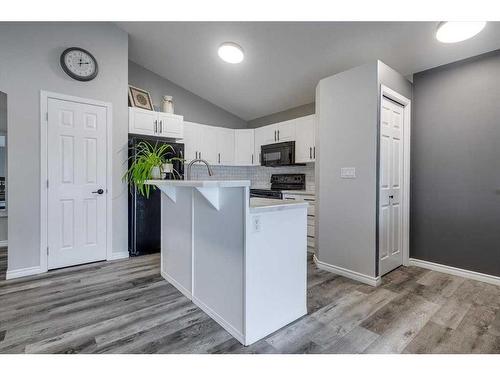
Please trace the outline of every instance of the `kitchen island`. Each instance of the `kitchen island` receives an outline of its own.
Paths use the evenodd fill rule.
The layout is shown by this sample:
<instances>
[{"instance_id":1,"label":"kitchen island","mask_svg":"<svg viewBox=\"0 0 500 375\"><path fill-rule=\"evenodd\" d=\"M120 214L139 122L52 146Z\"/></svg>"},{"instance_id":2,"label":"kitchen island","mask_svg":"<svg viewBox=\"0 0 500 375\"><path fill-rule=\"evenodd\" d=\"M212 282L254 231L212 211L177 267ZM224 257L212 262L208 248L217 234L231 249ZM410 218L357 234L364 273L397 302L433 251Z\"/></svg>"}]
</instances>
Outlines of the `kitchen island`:
<instances>
[{"instance_id":1,"label":"kitchen island","mask_svg":"<svg viewBox=\"0 0 500 375\"><path fill-rule=\"evenodd\" d=\"M151 180L146 183L154 185L162 191L161 208L161 275L223 327L242 344L249 345L306 314L307 242L307 203L249 198L250 181L216 180L199 181Z\"/></svg>"}]
</instances>

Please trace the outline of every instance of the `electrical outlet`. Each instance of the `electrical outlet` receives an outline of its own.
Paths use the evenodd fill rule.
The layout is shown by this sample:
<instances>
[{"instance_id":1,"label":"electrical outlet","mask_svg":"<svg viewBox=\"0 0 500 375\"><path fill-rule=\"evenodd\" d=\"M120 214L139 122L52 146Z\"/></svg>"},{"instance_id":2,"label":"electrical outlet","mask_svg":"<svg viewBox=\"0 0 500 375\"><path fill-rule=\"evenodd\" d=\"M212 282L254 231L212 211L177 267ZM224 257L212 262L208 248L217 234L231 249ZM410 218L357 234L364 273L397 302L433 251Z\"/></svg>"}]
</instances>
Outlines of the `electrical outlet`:
<instances>
[{"instance_id":1,"label":"electrical outlet","mask_svg":"<svg viewBox=\"0 0 500 375\"><path fill-rule=\"evenodd\" d=\"M261 217L259 216L253 216L252 219L252 224L253 232L260 232L262 228L261 223Z\"/></svg>"},{"instance_id":2,"label":"electrical outlet","mask_svg":"<svg viewBox=\"0 0 500 375\"><path fill-rule=\"evenodd\" d=\"M348 179L355 179L356 177L356 168L354 167L345 167L341 168L341 178Z\"/></svg>"}]
</instances>

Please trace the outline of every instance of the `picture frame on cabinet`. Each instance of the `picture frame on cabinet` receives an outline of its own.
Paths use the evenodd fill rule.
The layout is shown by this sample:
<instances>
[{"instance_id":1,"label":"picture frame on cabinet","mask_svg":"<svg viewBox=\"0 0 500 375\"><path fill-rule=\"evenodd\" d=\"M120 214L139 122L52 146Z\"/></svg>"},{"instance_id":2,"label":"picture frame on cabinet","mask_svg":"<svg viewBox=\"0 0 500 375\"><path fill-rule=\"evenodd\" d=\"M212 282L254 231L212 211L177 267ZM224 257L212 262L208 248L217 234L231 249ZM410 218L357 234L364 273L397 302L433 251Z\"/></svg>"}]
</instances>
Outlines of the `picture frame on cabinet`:
<instances>
[{"instance_id":1,"label":"picture frame on cabinet","mask_svg":"<svg viewBox=\"0 0 500 375\"><path fill-rule=\"evenodd\" d=\"M128 93L129 97L130 106L144 109L153 111L154 109L151 97L149 92L145 90L129 85Z\"/></svg>"}]
</instances>

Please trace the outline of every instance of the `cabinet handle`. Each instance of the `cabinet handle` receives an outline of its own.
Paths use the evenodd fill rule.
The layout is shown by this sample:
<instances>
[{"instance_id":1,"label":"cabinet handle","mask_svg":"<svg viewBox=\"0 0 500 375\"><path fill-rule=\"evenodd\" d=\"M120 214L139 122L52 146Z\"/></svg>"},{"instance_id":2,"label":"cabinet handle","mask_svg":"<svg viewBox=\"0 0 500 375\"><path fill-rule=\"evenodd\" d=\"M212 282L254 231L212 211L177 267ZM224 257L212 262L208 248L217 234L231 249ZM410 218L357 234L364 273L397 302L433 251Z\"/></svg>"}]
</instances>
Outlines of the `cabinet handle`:
<instances>
[{"instance_id":1,"label":"cabinet handle","mask_svg":"<svg viewBox=\"0 0 500 375\"><path fill-rule=\"evenodd\" d=\"M203 157L202 156L202 153L200 151L199 153L199 158Z\"/></svg>"},{"instance_id":2,"label":"cabinet handle","mask_svg":"<svg viewBox=\"0 0 500 375\"><path fill-rule=\"evenodd\" d=\"M218 155L218 162L220 165L221 160L220 159L220 152Z\"/></svg>"},{"instance_id":3,"label":"cabinet handle","mask_svg":"<svg viewBox=\"0 0 500 375\"><path fill-rule=\"evenodd\" d=\"M312 147L310 147L310 159L312 159Z\"/></svg>"},{"instance_id":4,"label":"cabinet handle","mask_svg":"<svg viewBox=\"0 0 500 375\"><path fill-rule=\"evenodd\" d=\"M280 138L279 132L280 132L278 129L277 134L277 139L279 142Z\"/></svg>"},{"instance_id":5,"label":"cabinet handle","mask_svg":"<svg viewBox=\"0 0 500 375\"><path fill-rule=\"evenodd\" d=\"M278 140L277 139L276 134L276 129L274 132L274 141Z\"/></svg>"},{"instance_id":6,"label":"cabinet handle","mask_svg":"<svg viewBox=\"0 0 500 375\"><path fill-rule=\"evenodd\" d=\"M313 157L315 160L316 156L315 149L316 149L314 145L313 148Z\"/></svg>"},{"instance_id":7,"label":"cabinet handle","mask_svg":"<svg viewBox=\"0 0 500 375\"><path fill-rule=\"evenodd\" d=\"M160 120L160 131L158 132L162 133L162 120Z\"/></svg>"},{"instance_id":8,"label":"cabinet handle","mask_svg":"<svg viewBox=\"0 0 500 375\"><path fill-rule=\"evenodd\" d=\"M154 125L155 129L154 127L154 133L156 134L157 133L158 121L156 120L154 121Z\"/></svg>"},{"instance_id":9,"label":"cabinet handle","mask_svg":"<svg viewBox=\"0 0 500 375\"><path fill-rule=\"evenodd\" d=\"M199 152L195 151L195 159L199 158L198 157L198 153Z\"/></svg>"},{"instance_id":10,"label":"cabinet handle","mask_svg":"<svg viewBox=\"0 0 500 375\"><path fill-rule=\"evenodd\" d=\"M252 153L251 158L251 164L255 163L254 162L254 156Z\"/></svg>"}]
</instances>

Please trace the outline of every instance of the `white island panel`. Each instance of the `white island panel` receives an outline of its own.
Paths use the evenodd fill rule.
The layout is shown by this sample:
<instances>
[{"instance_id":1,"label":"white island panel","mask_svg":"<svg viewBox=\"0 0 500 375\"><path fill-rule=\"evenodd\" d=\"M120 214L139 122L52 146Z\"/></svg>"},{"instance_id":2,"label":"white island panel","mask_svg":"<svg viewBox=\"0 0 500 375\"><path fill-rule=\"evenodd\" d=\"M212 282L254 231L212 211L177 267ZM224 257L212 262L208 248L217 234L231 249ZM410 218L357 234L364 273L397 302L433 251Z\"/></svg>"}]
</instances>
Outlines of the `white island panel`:
<instances>
[{"instance_id":1,"label":"white island panel","mask_svg":"<svg viewBox=\"0 0 500 375\"><path fill-rule=\"evenodd\" d=\"M244 339L243 308L244 243L245 239L245 203L248 195L248 188L220 188L219 203L219 210L215 210L209 202L197 192L194 196L193 273L193 300L240 341Z\"/></svg>"}]
</instances>

